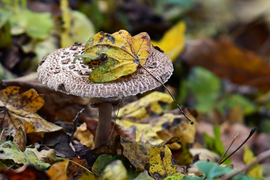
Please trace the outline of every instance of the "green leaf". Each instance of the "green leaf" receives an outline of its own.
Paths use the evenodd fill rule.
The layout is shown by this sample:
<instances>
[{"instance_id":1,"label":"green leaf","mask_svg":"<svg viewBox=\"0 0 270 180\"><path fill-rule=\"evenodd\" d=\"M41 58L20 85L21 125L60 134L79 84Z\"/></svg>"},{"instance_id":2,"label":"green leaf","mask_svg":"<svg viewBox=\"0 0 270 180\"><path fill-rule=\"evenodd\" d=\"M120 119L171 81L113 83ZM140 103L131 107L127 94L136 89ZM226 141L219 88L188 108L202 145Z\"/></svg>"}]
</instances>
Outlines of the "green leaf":
<instances>
[{"instance_id":1,"label":"green leaf","mask_svg":"<svg viewBox=\"0 0 270 180\"><path fill-rule=\"evenodd\" d=\"M193 67L192 73L189 75L187 84L189 92L191 92L194 97L195 97L196 103L195 107L194 108L198 111L202 113L206 113L211 111L213 110L215 106L214 106L217 99L219 97L221 85L219 78L216 76L211 72L203 68L199 67L195 67L194 69Z\"/></svg>"},{"instance_id":2,"label":"green leaf","mask_svg":"<svg viewBox=\"0 0 270 180\"><path fill-rule=\"evenodd\" d=\"M11 141L8 141L0 145L0 151L3 153L0 153L0 160L13 160L15 163L20 164L24 164L29 163L33 165L37 168L42 170L47 169L50 165L49 163L45 163L39 160L35 154L35 153L31 151L27 151L23 152L17 148L16 144Z\"/></svg>"},{"instance_id":3,"label":"green leaf","mask_svg":"<svg viewBox=\"0 0 270 180\"><path fill-rule=\"evenodd\" d=\"M61 0L60 5L61 3L61 11L63 12L62 19L64 23L62 27L63 31L61 33L61 47L66 47L71 45L75 43L76 42L85 42L87 38L93 36L95 33L94 26L87 16L84 14L78 11L71 10L68 5L68 1L66 0Z\"/></svg>"},{"instance_id":4,"label":"green leaf","mask_svg":"<svg viewBox=\"0 0 270 180\"><path fill-rule=\"evenodd\" d=\"M220 176L228 173L229 172L233 171L233 169L232 168L220 166L219 164L211 162L203 161L199 161L195 164L205 176L205 179L213 179ZM236 180L255 180L255 179L248 176L244 174L238 174L231 179ZM191 180L193 180L192 178Z\"/></svg>"},{"instance_id":5,"label":"green leaf","mask_svg":"<svg viewBox=\"0 0 270 180\"><path fill-rule=\"evenodd\" d=\"M232 94L230 95L224 96L224 97L221 101L217 103L216 107L220 112L225 113L226 110L235 108L236 106L240 106L242 108L244 115L248 115L255 112L257 108L256 105L246 98L240 95L236 94Z\"/></svg>"},{"instance_id":6,"label":"green leaf","mask_svg":"<svg viewBox=\"0 0 270 180\"><path fill-rule=\"evenodd\" d=\"M44 39L48 37L50 31L53 27L53 22L50 13L38 13L25 9L24 9L12 14L12 15L10 19L11 25L11 31L12 35L18 35L23 33L26 32L30 37L38 39Z\"/></svg>"},{"instance_id":7,"label":"green leaf","mask_svg":"<svg viewBox=\"0 0 270 180\"><path fill-rule=\"evenodd\" d=\"M210 162L209 162L200 161L196 163L196 165L205 175L207 179L211 178L215 178L225 174L233 170L231 168L223 167L216 163Z\"/></svg>"},{"instance_id":8,"label":"green leaf","mask_svg":"<svg viewBox=\"0 0 270 180\"><path fill-rule=\"evenodd\" d=\"M225 151L225 149L221 140L220 135L220 127L218 126L214 126L213 130L214 132L214 136L213 138L209 136L209 135L205 133L203 134L205 143L206 144L206 148L216 153L221 156L222 156ZM230 164L230 160L229 159L225 161L224 164ZM224 158L228 157L227 156L226 154Z\"/></svg>"}]
</instances>

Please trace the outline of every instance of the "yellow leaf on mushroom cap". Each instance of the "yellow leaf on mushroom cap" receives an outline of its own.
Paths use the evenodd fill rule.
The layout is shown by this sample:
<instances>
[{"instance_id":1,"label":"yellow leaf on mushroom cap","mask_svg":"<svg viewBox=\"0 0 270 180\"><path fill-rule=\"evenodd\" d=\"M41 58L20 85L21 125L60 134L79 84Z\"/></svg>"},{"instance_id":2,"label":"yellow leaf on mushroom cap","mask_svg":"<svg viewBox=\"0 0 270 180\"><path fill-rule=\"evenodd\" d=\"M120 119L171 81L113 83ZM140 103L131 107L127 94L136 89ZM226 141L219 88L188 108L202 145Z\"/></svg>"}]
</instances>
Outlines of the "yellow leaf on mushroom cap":
<instances>
[{"instance_id":1,"label":"yellow leaf on mushroom cap","mask_svg":"<svg viewBox=\"0 0 270 180\"><path fill-rule=\"evenodd\" d=\"M144 65L149 55L150 51L150 38L147 33L143 32L133 37L125 30L120 30L120 31L110 34L101 31L89 39L85 46L85 50L84 55L77 56L74 60L78 59L79 57L83 57L83 63L87 64L90 63L96 63L92 61L97 61L98 65L92 72L89 77L90 80L97 83L108 82L112 81L124 76L134 73L137 69L139 65ZM100 59L102 63L98 62Z\"/></svg>"}]
</instances>

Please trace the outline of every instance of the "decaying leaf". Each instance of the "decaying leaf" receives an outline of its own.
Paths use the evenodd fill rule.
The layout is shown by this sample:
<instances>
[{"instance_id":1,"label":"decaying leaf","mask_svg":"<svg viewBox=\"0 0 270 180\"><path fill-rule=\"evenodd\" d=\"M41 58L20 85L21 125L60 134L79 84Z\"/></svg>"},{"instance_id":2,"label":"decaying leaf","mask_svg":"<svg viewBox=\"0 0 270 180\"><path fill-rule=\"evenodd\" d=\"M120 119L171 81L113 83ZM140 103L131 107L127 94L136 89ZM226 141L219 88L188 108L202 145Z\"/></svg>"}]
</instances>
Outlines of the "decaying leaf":
<instances>
[{"instance_id":1,"label":"decaying leaf","mask_svg":"<svg viewBox=\"0 0 270 180\"><path fill-rule=\"evenodd\" d=\"M15 131L21 126L26 134L31 133L43 134L47 132L51 132L60 130L62 128L51 123L46 121L37 114L36 115L36 111L42 107L44 103L43 95L38 95L34 89L30 89L30 90L19 95L19 87L12 86L0 91L0 105L5 112L4 118L0 119L1 123L1 130L7 127L9 133L13 132L15 135Z\"/></svg>"},{"instance_id":2,"label":"decaying leaf","mask_svg":"<svg viewBox=\"0 0 270 180\"><path fill-rule=\"evenodd\" d=\"M140 99L129 104L119 109L117 114L119 118L124 119L128 119L130 120L142 122L143 120L144 119L150 117L154 115L159 115L163 113L163 109L160 104L169 104L173 102L173 100L169 94L158 92L153 92L149 94Z\"/></svg>"},{"instance_id":3,"label":"decaying leaf","mask_svg":"<svg viewBox=\"0 0 270 180\"><path fill-rule=\"evenodd\" d=\"M83 168L74 163L75 162L86 168L88 167L87 162L85 159L80 159L77 157L75 157L71 162L68 167L68 172L67 176L71 179L78 179L76 178L81 177L86 170Z\"/></svg>"},{"instance_id":4,"label":"decaying leaf","mask_svg":"<svg viewBox=\"0 0 270 180\"><path fill-rule=\"evenodd\" d=\"M66 180L68 179L67 174L67 169L69 162L69 160L67 159L63 160L65 161L55 163L51 166L47 173L47 174L50 178L52 180Z\"/></svg>"},{"instance_id":5,"label":"decaying leaf","mask_svg":"<svg viewBox=\"0 0 270 180\"><path fill-rule=\"evenodd\" d=\"M87 146L87 147L91 147L92 149L94 146L94 137L92 133L91 135L91 133L87 128L87 124L84 122L83 124L79 126L74 134L74 137L78 139L79 141L80 139L80 143Z\"/></svg>"},{"instance_id":6,"label":"decaying leaf","mask_svg":"<svg viewBox=\"0 0 270 180\"><path fill-rule=\"evenodd\" d=\"M173 162L171 150L166 146L167 143L170 144L174 142L179 141L179 138L174 137L169 140L164 142L157 146L154 146L150 147L150 153L149 151L150 159L150 163L149 172L153 178L154 177L156 179L161 179L171 175L175 175L176 174L180 176L183 176L177 169L176 165Z\"/></svg>"},{"instance_id":7,"label":"decaying leaf","mask_svg":"<svg viewBox=\"0 0 270 180\"><path fill-rule=\"evenodd\" d=\"M16 132L15 137L14 135L13 141L21 151L25 151L26 145L26 141L27 141L25 132L23 130L21 126L20 125Z\"/></svg>"},{"instance_id":8,"label":"decaying leaf","mask_svg":"<svg viewBox=\"0 0 270 180\"><path fill-rule=\"evenodd\" d=\"M4 169L0 171L0 173L5 175L7 176L9 180L24 180L33 179L44 180L48 180L50 179L46 174L44 171L36 169L34 166L29 165L27 166L23 166L15 170L9 169Z\"/></svg>"},{"instance_id":9,"label":"decaying leaf","mask_svg":"<svg viewBox=\"0 0 270 180\"><path fill-rule=\"evenodd\" d=\"M80 43L85 41L85 37L89 37L93 36L95 32L94 28L95 28L89 18L84 14L79 11L71 10L69 7L68 0L61 0L60 7L63 13L62 17L62 21L64 21L62 31L60 34L61 38L61 47L66 47L71 45L75 42L80 42Z\"/></svg>"},{"instance_id":10,"label":"decaying leaf","mask_svg":"<svg viewBox=\"0 0 270 180\"><path fill-rule=\"evenodd\" d=\"M259 165L261 164L256 164L247 171L247 175L248 175L255 178L259 178L263 179L263 170L261 166ZM244 155L243 160L247 165L254 161L257 158L255 157L254 157L253 153L249 148L248 146L245 146Z\"/></svg>"},{"instance_id":11,"label":"decaying leaf","mask_svg":"<svg viewBox=\"0 0 270 180\"><path fill-rule=\"evenodd\" d=\"M195 135L196 131L196 123L192 125L188 123L183 115L175 115L170 113L166 113L166 114L156 118L149 119L149 121L140 123L138 122L132 122L127 120L123 120L117 121L117 123L127 129L134 127L136 128L136 139L138 142L141 138L145 141L149 141L152 144L158 144L162 142L162 140L165 140L173 136L177 136L181 138L181 141L190 143L194 142ZM189 115L190 119L193 116Z\"/></svg>"},{"instance_id":12,"label":"decaying leaf","mask_svg":"<svg viewBox=\"0 0 270 180\"><path fill-rule=\"evenodd\" d=\"M51 164L55 162L56 157L56 153L54 149L46 150L44 150L38 151L37 148L26 148L27 151L31 151L35 153L39 160L46 163L50 163Z\"/></svg>"},{"instance_id":13,"label":"decaying leaf","mask_svg":"<svg viewBox=\"0 0 270 180\"><path fill-rule=\"evenodd\" d=\"M125 139L120 137L120 142L123 147L123 154L136 169L137 172L140 172L144 170L145 169L145 165L149 162L149 152L150 144L146 144L141 142L138 142L130 140Z\"/></svg>"},{"instance_id":14,"label":"decaying leaf","mask_svg":"<svg viewBox=\"0 0 270 180\"><path fill-rule=\"evenodd\" d=\"M152 44L158 47L164 51L170 58L173 62L177 57L180 53L181 53L184 48L185 42L185 34L186 26L184 22L181 21L177 23L177 24L167 31L159 42L153 41L151 41Z\"/></svg>"},{"instance_id":15,"label":"decaying leaf","mask_svg":"<svg viewBox=\"0 0 270 180\"><path fill-rule=\"evenodd\" d=\"M83 57L83 63L88 64L100 64L92 72L89 77L92 82L99 83L112 81L124 76L134 73L137 69L139 64L144 65L146 61L150 51L150 38L148 34L144 32L132 37L128 32L124 30L120 30L120 31L110 34L104 32L100 32L90 38L87 42L85 46L85 52L83 55L77 56L74 60L78 59L79 57Z\"/></svg>"},{"instance_id":16,"label":"decaying leaf","mask_svg":"<svg viewBox=\"0 0 270 180\"><path fill-rule=\"evenodd\" d=\"M125 167L122 162L123 161L117 160L115 161L114 161L108 165L106 167L104 170L102 175L100 179L103 180L109 179L122 180L128 180L127 171Z\"/></svg>"},{"instance_id":17,"label":"decaying leaf","mask_svg":"<svg viewBox=\"0 0 270 180\"><path fill-rule=\"evenodd\" d=\"M0 146L0 151L4 153L0 153L0 159L3 160L13 160L15 163L20 164L24 164L29 163L35 166L36 168L41 169L46 169L51 165L43 162L38 159L34 152L30 151L27 151L23 152L17 148L16 144L11 141L9 141L2 143Z\"/></svg>"},{"instance_id":18,"label":"decaying leaf","mask_svg":"<svg viewBox=\"0 0 270 180\"><path fill-rule=\"evenodd\" d=\"M233 82L238 84L242 84L259 87L260 88L269 88L270 82L269 78L270 74L270 67L269 63L264 60L259 56L248 50L244 50L236 46L229 37L225 36L221 36L217 41L210 39L201 39L191 43L187 43L187 47L186 51L182 55L182 59L186 60L186 63L192 66L201 66L206 68L210 70L220 77L223 78L229 78Z\"/></svg>"}]
</instances>

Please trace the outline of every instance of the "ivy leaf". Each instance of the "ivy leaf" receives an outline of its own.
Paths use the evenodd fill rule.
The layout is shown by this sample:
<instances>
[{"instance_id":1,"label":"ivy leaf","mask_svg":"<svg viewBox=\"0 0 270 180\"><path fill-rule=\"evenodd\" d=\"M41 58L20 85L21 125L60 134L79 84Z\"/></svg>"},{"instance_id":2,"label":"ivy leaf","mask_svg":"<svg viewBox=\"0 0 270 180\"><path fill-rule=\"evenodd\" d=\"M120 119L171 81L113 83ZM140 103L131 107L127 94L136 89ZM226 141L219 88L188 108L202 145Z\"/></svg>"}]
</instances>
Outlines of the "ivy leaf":
<instances>
[{"instance_id":1,"label":"ivy leaf","mask_svg":"<svg viewBox=\"0 0 270 180\"><path fill-rule=\"evenodd\" d=\"M109 34L104 32L100 32L93 36L89 39L85 46L85 50L84 55L78 56L74 59L74 61L82 56L84 64L92 63L96 60L101 60L102 63L99 62L99 64L92 72L89 77L92 82L99 83L107 82L112 81L124 76L134 73L139 65L144 65L148 57L150 50L150 38L148 34L144 32L132 37L126 30L121 30L115 33Z\"/></svg>"}]
</instances>

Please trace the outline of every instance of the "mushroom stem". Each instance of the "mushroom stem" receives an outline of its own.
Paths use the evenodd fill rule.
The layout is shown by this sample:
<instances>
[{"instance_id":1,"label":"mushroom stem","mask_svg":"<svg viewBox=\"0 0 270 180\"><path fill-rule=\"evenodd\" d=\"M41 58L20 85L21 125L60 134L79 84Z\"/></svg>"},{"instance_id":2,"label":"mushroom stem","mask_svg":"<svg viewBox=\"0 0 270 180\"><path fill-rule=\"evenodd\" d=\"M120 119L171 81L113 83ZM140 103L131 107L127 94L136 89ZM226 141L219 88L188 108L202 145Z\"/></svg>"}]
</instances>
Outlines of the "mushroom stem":
<instances>
[{"instance_id":1,"label":"mushroom stem","mask_svg":"<svg viewBox=\"0 0 270 180\"><path fill-rule=\"evenodd\" d=\"M96 133L95 142L95 148L96 148L102 145L102 144L107 142L109 137L109 134L111 126L112 110L112 103L108 102L104 102L100 104L99 111L99 119Z\"/></svg>"}]
</instances>

